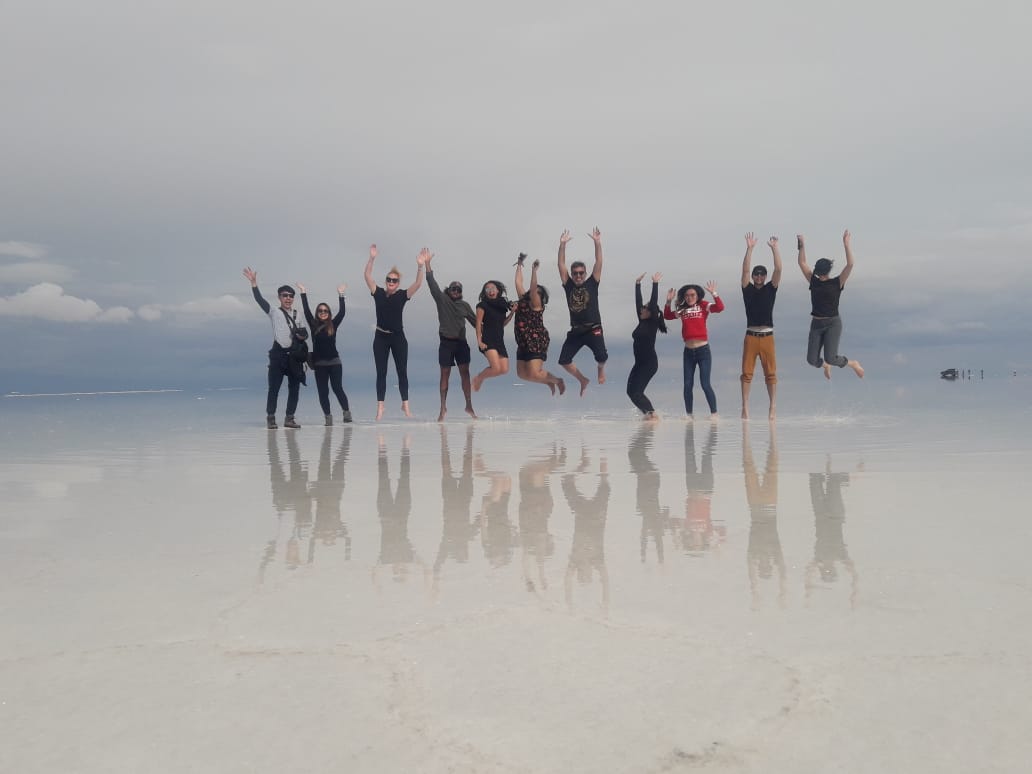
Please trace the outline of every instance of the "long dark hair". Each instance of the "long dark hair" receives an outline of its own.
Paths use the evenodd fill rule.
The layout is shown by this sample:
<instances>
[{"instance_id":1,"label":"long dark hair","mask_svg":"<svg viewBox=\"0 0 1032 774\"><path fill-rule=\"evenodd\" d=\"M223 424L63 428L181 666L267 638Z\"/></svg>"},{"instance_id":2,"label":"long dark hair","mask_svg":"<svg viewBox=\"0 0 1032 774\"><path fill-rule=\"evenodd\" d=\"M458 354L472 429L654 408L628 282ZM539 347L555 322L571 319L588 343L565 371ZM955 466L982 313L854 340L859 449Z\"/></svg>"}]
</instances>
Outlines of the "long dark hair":
<instances>
[{"instance_id":1,"label":"long dark hair","mask_svg":"<svg viewBox=\"0 0 1032 774\"><path fill-rule=\"evenodd\" d=\"M664 317L663 313L657 302L650 301L643 307L649 310L650 314L649 320L654 322L658 330L664 333L668 332L667 326Z\"/></svg>"},{"instance_id":2,"label":"long dark hair","mask_svg":"<svg viewBox=\"0 0 1032 774\"><path fill-rule=\"evenodd\" d=\"M498 290L498 297L494 300L501 301L507 304L509 303L506 297L507 288L502 282L491 280L486 282L485 282L478 297L480 302L490 301L489 300L486 294L486 286L489 284L494 284Z\"/></svg>"},{"instance_id":3,"label":"long dark hair","mask_svg":"<svg viewBox=\"0 0 1032 774\"><path fill-rule=\"evenodd\" d=\"M314 317L316 323L313 327L312 336L320 332L325 332L328 336L333 337L335 333L333 321L333 313L328 303L320 302L316 305ZM329 316L325 323L320 323L318 315L321 307L325 307L327 309Z\"/></svg>"},{"instance_id":4,"label":"long dark hair","mask_svg":"<svg viewBox=\"0 0 1032 774\"><path fill-rule=\"evenodd\" d=\"M547 306L549 299L549 295L546 287L538 283L537 288L539 298L543 308ZM529 290L524 293L522 298L527 299L528 305L530 302L530 292Z\"/></svg>"},{"instance_id":5,"label":"long dark hair","mask_svg":"<svg viewBox=\"0 0 1032 774\"><path fill-rule=\"evenodd\" d=\"M684 298L686 292L691 289L695 289L697 296L697 302L701 302L705 296L705 290L700 286L696 284L685 284L677 292L675 309L679 310L688 308Z\"/></svg>"}]
</instances>

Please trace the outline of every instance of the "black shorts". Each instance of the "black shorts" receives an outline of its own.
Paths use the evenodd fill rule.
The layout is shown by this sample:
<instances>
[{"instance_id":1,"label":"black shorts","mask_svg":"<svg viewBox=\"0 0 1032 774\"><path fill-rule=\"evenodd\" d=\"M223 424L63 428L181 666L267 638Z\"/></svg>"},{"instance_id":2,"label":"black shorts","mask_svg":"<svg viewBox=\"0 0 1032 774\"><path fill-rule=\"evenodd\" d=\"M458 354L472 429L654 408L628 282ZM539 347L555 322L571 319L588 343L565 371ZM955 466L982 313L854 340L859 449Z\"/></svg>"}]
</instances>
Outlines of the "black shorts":
<instances>
[{"instance_id":1,"label":"black shorts","mask_svg":"<svg viewBox=\"0 0 1032 774\"><path fill-rule=\"evenodd\" d=\"M517 361L529 361L536 360L547 361L547 353L540 353L532 351L522 347L517 347L516 357Z\"/></svg>"},{"instance_id":2,"label":"black shorts","mask_svg":"<svg viewBox=\"0 0 1032 774\"><path fill-rule=\"evenodd\" d=\"M504 343L499 343L485 342L486 349L482 350L486 357L486 352L490 350L495 350L501 358L509 359L508 353Z\"/></svg>"},{"instance_id":3,"label":"black shorts","mask_svg":"<svg viewBox=\"0 0 1032 774\"><path fill-rule=\"evenodd\" d=\"M582 347L587 346L593 352L595 361L600 364L608 361L608 354L605 344L602 326L600 325L584 330L572 329L567 335L561 350L560 356L558 361L559 365L566 365L572 363L574 357Z\"/></svg>"},{"instance_id":4,"label":"black shorts","mask_svg":"<svg viewBox=\"0 0 1032 774\"><path fill-rule=\"evenodd\" d=\"M465 339L451 339L440 337L439 354L439 364L441 368L450 367L453 365L464 365L471 363L471 352L468 343Z\"/></svg>"}]
</instances>

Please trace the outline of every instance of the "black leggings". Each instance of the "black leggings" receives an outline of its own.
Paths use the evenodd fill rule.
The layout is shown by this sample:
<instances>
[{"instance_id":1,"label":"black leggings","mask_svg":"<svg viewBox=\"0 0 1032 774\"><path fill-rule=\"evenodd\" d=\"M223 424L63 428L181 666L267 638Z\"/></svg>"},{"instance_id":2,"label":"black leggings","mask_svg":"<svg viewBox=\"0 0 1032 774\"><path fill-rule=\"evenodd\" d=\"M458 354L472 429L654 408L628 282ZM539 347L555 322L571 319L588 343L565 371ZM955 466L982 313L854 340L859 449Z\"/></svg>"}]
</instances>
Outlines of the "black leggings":
<instances>
[{"instance_id":1,"label":"black leggings","mask_svg":"<svg viewBox=\"0 0 1032 774\"><path fill-rule=\"evenodd\" d=\"M644 355L636 355L634 364L628 377L627 386L627 394L636 407L644 413L649 413L654 411L653 405L643 392L658 370L658 358L654 351Z\"/></svg>"},{"instance_id":2,"label":"black leggings","mask_svg":"<svg viewBox=\"0 0 1032 774\"><path fill-rule=\"evenodd\" d=\"M402 401L409 400L409 388L407 370L408 342L403 332L384 333L378 330L374 335L373 347L374 359L376 370L376 384L377 400L381 402L385 400L388 362L388 353L393 356Z\"/></svg>"},{"instance_id":3,"label":"black leggings","mask_svg":"<svg viewBox=\"0 0 1032 774\"><path fill-rule=\"evenodd\" d=\"M313 367L318 393L319 401L324 414L331 414L329 395L329 388L331 387L343 411L349 411L349 402L342 385L342 364L325 366L317 366Z\"/></svg>"}]
</instances>

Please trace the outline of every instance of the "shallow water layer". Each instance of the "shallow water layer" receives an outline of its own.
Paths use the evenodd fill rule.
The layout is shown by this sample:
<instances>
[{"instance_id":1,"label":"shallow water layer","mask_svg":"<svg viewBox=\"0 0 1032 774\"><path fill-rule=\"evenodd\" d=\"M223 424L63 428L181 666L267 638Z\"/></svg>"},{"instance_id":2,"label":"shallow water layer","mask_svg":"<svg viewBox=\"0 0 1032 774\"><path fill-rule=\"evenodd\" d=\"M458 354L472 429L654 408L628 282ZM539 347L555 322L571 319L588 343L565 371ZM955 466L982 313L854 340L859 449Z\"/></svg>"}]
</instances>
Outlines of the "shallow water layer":
<instances>
[{"instance_id":1,"label":"shallow water layer","mask_svg":"<svg viewBox=\"0 0 1032 774\"><path fill-rule=\"evenodd\" d=\"M623 405L596 403L582 413L531 399L474 423L455 412L443 426L423 419L340 426L269 432L254 423L255 392L2 400L0 556L2 771L669 771L1021 771L1032 752L1026 733L1032 673L1026 472L1032 460L1029 413L1010 384L982 392L934 392L943 399L929 406L893 390L878 400L863 394L842 411L829 399L814 413L784 409L775 427L764 421L667 419L645 427Z\"/></svg>"}]
</instances>

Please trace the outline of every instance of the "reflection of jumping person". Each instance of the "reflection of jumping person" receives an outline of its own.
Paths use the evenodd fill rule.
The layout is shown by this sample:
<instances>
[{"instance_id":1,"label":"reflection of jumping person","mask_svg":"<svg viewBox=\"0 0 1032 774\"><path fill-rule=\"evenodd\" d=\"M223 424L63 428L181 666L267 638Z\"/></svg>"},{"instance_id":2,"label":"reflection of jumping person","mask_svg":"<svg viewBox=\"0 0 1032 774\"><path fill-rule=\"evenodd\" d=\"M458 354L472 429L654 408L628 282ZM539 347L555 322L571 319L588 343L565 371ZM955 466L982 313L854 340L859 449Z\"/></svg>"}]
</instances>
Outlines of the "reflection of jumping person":
<instances>
[{"instance_id":1,"label":"reflection of jumping person","mask_svg":"<svg viewBox=\"0 0 1032 774\"><path fill-rule=\"evenodd\" d=\"M422 285L425 264L433 256L426 247L421 250L417 259L418 268L416 281L405 291L399 292L401 273L395 265L386 274L385 287L377 287L372 276L373 266L378 253L375 243L370 248L369 255L364 274L365 281L374 300L376 312L376 327L374 335L373 350L376 369L377 412L376 419L380 420L383 416L386 387L388 355L393 355L402 403L402 410L407 418L412 416L409 406L409 387L407 373L408 342L403 329L403 310L406 303L412 298Z\"/></svg>"},{"instance_id":2,"label":"reflection of jumping person","mask_svg":"<svg viewBox=\"0 0 1032 774\"><path fill-rule=\"evenodd\" d=\"M350 423L352 419L347 396L342 387L342 365L336 346L336 336L338 328L345 315L345 298L346 284L338 285L339 312L331 318L331 311L329 305L322 302L317 305L314 317L310 309L305 287L301 283L297 283L301 296L305 316L312 333L312 360L320 404L324 414L325 426L333 425L329 395L331 385L342 411L342 422Z\"/></svg>"},{"instance_id":3,"label":"reflection of jumping person","mask_svg":"<svg viewBox=\"0 0 1032 774\"><path fill-rule=\"evenodd\" d=\"M772 250L774 270L770 282L767 282L767 268L758 264L749 273L752 253L757 241L752 231L745 236L747 247L742 265L741 285L747 320L747 327L743 344L741 384L742 400L742 419L749 419L748 407L749 395L757 357L760 361L769 398L768 420L774 420L777 377L773 319L773 309L782 272L782 263L776 236L771 236L767 243Z\"/></svg>"},{"instance_id":4,"label":"reflection of jumping person","mask_svg":"<svg viewBox=\"0 0 1032 774\"><path fill-rule=\"evenodd\" d=\"M539 260L533 260L529 290L524 286L523 265L526 255L521 253L517 260L514 283L518 298L515 314L514 330L517 347L517 374L522 380L545 384L554 396L557 387L561 396L565 391L565 383L562 379L545 370L542 364L546 361L550 337L543 320L544 311L549 299L548 289L538 283Z\"/></svg>"},{"instance_id":5,"label":"reflection of jumping person","mask_svg":"<svg viewBox=\"0 0 1032 774\"><path fill-rule=\"evenodd\" d=\"M804 236L797 234L798 265L809 284L812 310L806 362L815 367L822 368L827 379L831 380L831 366L843 367L848 366L862 379L864 370L858 361L849 359L837 352L843 327L839 314L839 299L854 265L850 233L847 229L842 235L846 258L846 266L836 278L829 277L834 262L827 258L819 259L811 270L806 261Z\"/></svg>"},{"instance_id":6,"label":"reflection of jumping person","mask_svg":"<svg viewBox=\"0 0 1032 774\"><path fill-rule=\"evenodd\" d=\"M777 526L778 475L778 455L774 425L770 425L770 440L762 480L757 471L753 457L747 425L743 425L742 456L746 496L750 512L750 526L747 553L747 567L752 599L752 610L760 609L760 581L771 579L776 571L778 578L778 599L781 607L785 606L787 595L787 574Z\"/></svg>"},{"instance_id":7,"label":"reflection of jumping person","mask_svg":"<svg viewBox=\"0 0 1032 774\"><path fill-rule=\"evenodd\" d=\"M469 560L469 545L475 533L475 528L470 519L470 510L474 492L473 479L473 424L467 427L461 470L457 476L453 470L445 425L441 425L441 483L442 505L442 533L433 569L434 589L439 590L441 570L449 555L457 562L464 563Z\"/></svg>"},{"instance_id":8,"label":"reflection of jumping person","mask_svg":"<svg viewBox=\"0 0 1032 774\"><path fill-rule=\"evenodd\" d=\"M838 577L836 562L840 563L851 576L850 605L855 606L858 589L858 573L845 545L844 536L845 510L842 488L849 484L849 473L831 473L831 462L829 457L824 473L811 473L809 477L811 501L815 520L815 536L814 557L806 569L804 585L805 595L808 600L816 584L817 576L826 583L834 583Z\"/></svg>"},{"instance_id":9,"label":"reflection of jumping person","mask_svg":"<svg viewBox=\"0 0 1032 774\"><path fill-rule=\"evenodd\" d=\"M627 394L636 407L642 412L646 420L658 419L652 403L646 396L644 391L658 370L658 359L655 347L657 331L667 332L664 317L658 306L658 284L662 277L661 273L654 274L651 295L648 304L642 304L641 283L644 273L635 280L635 307L638 324L632 334L633 343L634 363L627 382Z\"/></svg>"},{"instance_id":10,"label":"reflection of jumping person","mask_svg":"<svg viewBox=\"0 0 1032 774\"><path fill-rule=\"evenodd\" d=\"M648 541L651 537L654 543L658 564L664 564L664 535L669 519L669 508L660 506L659 498L660 484L660 475L659 470L648 456L653 443L655 423L643 423L628 446L628 458L630 467L636 478L636 504L641 520L640 557L642 564L646 562Z\"/></svg>"},{"instance_id":11,"label":"reflection of jumping person","mask_svg":"<svg viewBox=\"0 0 1032 774\"><path fill-rule=\"evenodd\" d=\"M578 491L575 474L567 474L562 477L561 487L574 518L574 529L569 560L564 581L566 601L569 609L573 611L573 581L575 577L584 585L590 583L594 573L598 573L601 586L601 607L604 614L609 612L609 579L604 552L604 538L609 500L611 491L608 478L608 468L606 458L601 458L599 465L599 482L593 497L587 498ZM588 469L590 461L586 452L582 450L582 460L576 472L583 475Z\"/></svg>"},{"instance_id":12,"label":"reflection of jumping person","mask_svg":"<svg viewBox=\"0 0 1032 774\"><path fill-rule=\"evenodd\" d=\"M351 557L351 539L347 527L342 521L341 502L345 489L344 473L350 450L352 427L344 428L337 453L331 463L330 455L332 431L325 429L319 459L317 480L309 485L315 505L315 521L309 544L308 562L312 564L314 560L315 546L318 539L325 546L334 546L339 538L344 540L344 558L347 562Z\"/></svg>"},{"instance_id":13,"label":"reflection of jumping person","mask_svg":"<svg viewBox=\"0 0 1032 774\"><path fill-rule=\"evenodd\" d=\"M290 355L295 338L303 340L307 338L308 333L304 326L297 321L297 313L292 306L295 294L293 288L287 285L279 286L277 293L281 305L274 311L262 296L257 285L257 273L248 266L242 272L250 282L254 299L269 318L272 325L274 340L272 347L269 351L268 384L266 411L268 429L277 429L275 415L279 394L284 376L288 381L288 395L284 427L295 429L300 428L294 417L299 398L301 384L305 384L304 361Z\"/></svg>"},{"instance_id":14,"label":"reflection of jumping person","mask_svg":"<svg viewBox=\"0 0 1032 774\"><path fill-rule=\"evenodd\" d=\"M567 300L570 316L570 329L563 344L558 363L577 379L580 385L580 395L584 394L589 381L572 362L574 357L582 347L587 346L593 353L597 366L598 381L600 385L605 383L605 366L608 356L603 335L599 305L598 289L603 267L603 257L600 231L596 226L590 234L594 244L594 263L591 275L587 274L586 265L580 261L573 261L568 272L566 265L566 245L572 238L567 229L561 234L558 252L558 269Z\"/></svg>"},{"instance_id":15,"label":"reflection of jumping person","mask_svg":"<svg viewBox=\"0 0 1032 774\"><path fill-rule=\"evenodd\" d=\"M684 401L686 412L690 419L693 414L693 392L695 369L699 369L701 385L711 412L711 418L717 419L717 406L715 394L710 383L712 356L708 342L706 322L709 314L722 312L725 307L717 292L716 284L711 281L706 286L714 298L713 304L704 300L705 292L701 286L691 284L683 286L677 291L675 309L670 309L676 295L672 287L668 292L663 316L669 320L680 318L682 323L682 337L684 341L683 363Z\"/></svg>"},{"instance_id":16,"label":"reflection of jumping person","mask_svg":"<svg viewBox=\"0 0 1032 774\"><path fill-rule=\"evenodd\" d=\"M476 327L478 346L488 361L488 365L472 379L472 389L478 392L484 380L508 374L509 360L504 341L504 329L514 314L514 306L506 299L506 286L499 281L488 281L483 285L476 309Z\"/></svg>"},{"instance_id":17,"label":"reflection of jumping person","mask_svg":"<svg viewBox=\"0 0 1032 774\"><path fill-rule=\"evenodd\" d=\"M500 567L508 564L513 557L517 536L516 529L512 524L508 512L512 486L512 478L510 474L500 471L487 469L479 454L473 463L478 475L489 477L491 489L482 497L481 508L477 518L485 557L493 567Z\"/></svg>"},{"instance_id":18,"label":"reflection of jumping person","mask_svg":"<svg viewBox=\"0 0 1032 774\"><path fill-rule=\"evenodd\" d=\"M465 332L466 321L475 326L476 320L473 310L463 298L463 287L461 282L453 280L443 293L435 278L431 265L432 255L426 261L426 279L438 311L439 333L440 398L441 402L438 421L443 421L447 412L446 405L452 364L458 367L462 391L466 402L465 412L475 419L476 415L471 402L471 391L470 366L471 355Z\"/></svg>"},{"instance_id":19,"label":"reflection of jumping person","mask_svg":"<svg viewBox=\"0 0 1032 774\"><path fill-rule=\"evenodd\" d=\"M546 457L527 461L519 470L518 477L520 500L518 511L519 534L522 551L522 562L524 585L529 592L542 596L549 589L545 571L545 560L554 555L554 539L549 530L549 521L554 505L548 475L563 467L566 457L565 450L559 451L553 446L551 453ZM536 578L532 570L532 560L536 568Z\"/></svg>"}]
</instances>

